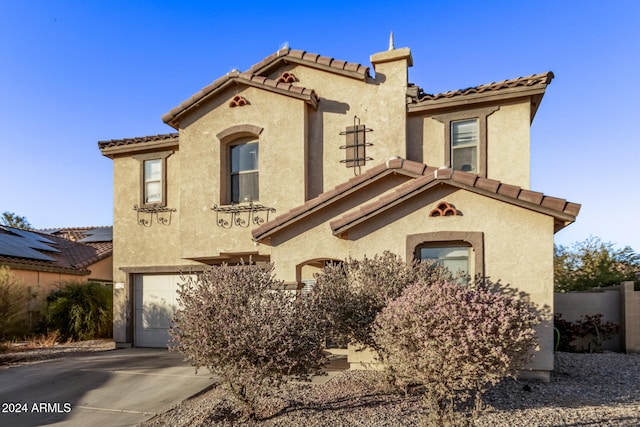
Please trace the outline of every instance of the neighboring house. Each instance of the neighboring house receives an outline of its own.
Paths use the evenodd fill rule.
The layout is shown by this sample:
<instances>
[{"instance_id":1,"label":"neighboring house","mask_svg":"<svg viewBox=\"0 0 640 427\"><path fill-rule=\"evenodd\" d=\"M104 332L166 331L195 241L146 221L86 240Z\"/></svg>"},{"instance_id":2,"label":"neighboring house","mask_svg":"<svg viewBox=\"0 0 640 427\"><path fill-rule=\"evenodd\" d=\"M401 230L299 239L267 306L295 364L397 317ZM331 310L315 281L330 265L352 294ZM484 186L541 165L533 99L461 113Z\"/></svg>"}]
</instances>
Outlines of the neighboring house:
<instances>
[{"instance_id":1,"label":"neighboring house","mask_svg":"<svg viewBox=\"0 0 640 427\"><path fill-rule=\"evenodd\" d=\"M18 280L29 288L31 296L28 309L30 314L29 319L37 319L37 314L42 308L48 295L62 283L70 281L91 281L111 285L113 276L112 243L112 227L95 227L37 230L24 230L0 225L0 266L7 266Z\"/></svg>"},{"instance_id":2,"label":"neighboring house","mask_svg":"<svg viewBox=\"0 0 640 427\"><path fill-rule=\"evenodd\" d=\"M312 285L314 276L327 262L374 255L387 249L406 258L436 258L452 269L502 280L530 296L540 307L553 306L553 235L576 219L580 206L530 190L530 126L553 74L549 72L433 95L408 82L408 68L414 63L409 48L393 49L370 56L375 75L369 67L285 47L243 72L233 71L218 79L164 115L162 120L178 132L169 134L98 142L102 154L114 160L114 339L122 345L166 347L168 326L176 303L176 286L181 274L202 270L205 266L244 261L273 262L277 276L296 290ZM545 378L553 367L551 314L539 329L540 347L530 368Z\"/></svg>"}]
</instances>

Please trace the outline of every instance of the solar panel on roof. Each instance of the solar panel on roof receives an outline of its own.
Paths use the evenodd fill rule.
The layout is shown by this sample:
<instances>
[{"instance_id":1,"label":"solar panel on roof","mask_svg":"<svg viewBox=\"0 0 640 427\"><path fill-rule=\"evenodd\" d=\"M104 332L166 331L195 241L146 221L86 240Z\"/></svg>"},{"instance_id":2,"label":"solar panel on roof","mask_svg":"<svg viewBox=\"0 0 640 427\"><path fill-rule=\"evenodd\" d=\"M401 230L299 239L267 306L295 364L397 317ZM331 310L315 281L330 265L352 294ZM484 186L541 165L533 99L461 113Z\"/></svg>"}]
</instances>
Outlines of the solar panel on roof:
<instances>
[{"instance_id":1,"label":"solar panel on roof","mask_svg":"<svg viewBox=\"0 0 640 427\"><path fill-rule=\"evenodd\" d=\"M49 261L56 261L56 260L30 247L26 243L25 239L21 237L7 234L0 234L0 255L10 256L31 259ZM50 251L53 248L49 248Z\"/></svg>"},{"instance_id":2,"label":"solar panel on roof","mask_svg":"<svg viewBox=\"0 0 640 427\"><path fill-rule=\"evenodd\" d=\"M81 239L77 241L83 243L94 242L108 242L113 240L113 232L112 227L104 227L102 228L97 228L86 232L87 237Z\"/></svg>"},{"instance_id":3,"label":"solar panel on roof","mask_svg":"<svg viewBox=\"0 0 640 427\"><path fill-rule=\"evenodd\" d=\"M54 245L57 243L45 237L35 233L25 230L10 227L6 227L0 226L1 228L10 233L18 235L26 239Z\"/></svg>"}]
</instances>

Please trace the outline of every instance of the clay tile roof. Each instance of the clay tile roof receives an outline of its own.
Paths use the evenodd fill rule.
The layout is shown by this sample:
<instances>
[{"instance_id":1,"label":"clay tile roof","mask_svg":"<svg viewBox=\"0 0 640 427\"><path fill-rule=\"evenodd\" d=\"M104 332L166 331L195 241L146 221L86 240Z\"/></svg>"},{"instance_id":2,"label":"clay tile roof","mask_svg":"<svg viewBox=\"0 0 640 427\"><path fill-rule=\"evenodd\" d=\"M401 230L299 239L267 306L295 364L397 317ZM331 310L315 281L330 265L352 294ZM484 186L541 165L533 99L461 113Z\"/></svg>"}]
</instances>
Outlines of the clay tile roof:
<instances>
[{"instance_id":1,"label":"clay tile roof","mask_svg":"<svg viewBox=\"0 0 640 427\"><path fill-rule=\"evenodd\" d=\"M393 158L368 170L363 174L352 178L347 181L262 225L253 230L252 234L255 241L263 241L273 234L319 210L324 208L381 178L392 173L401 173L411 178L393 189L382 194L377 198L330 221L330 225L335 235L340 235L352 227L390 208L435 186L445 184L464 189L508 203L549 215L554 217L554 231L558 231L574 221L580 210L580 205L491 179L481 177L477 175L448 168L435 168L416 162L397 158Z\"/></svg>"},{"instance_id":2,"label":"clay tile roof","mask_svg":"<svg viewBox=\"0 0 640 427\"><path fill-rule=\"evenodd\" d=\"M348 213L331 221L330 225L334 234L339 235L356 225L371 217L381 213L401 202L428 190L434 186L444 183L471 191L509 203L553 216L555 220L554 231L558 231L574 221L580 210L580 205L568 202L566 200L547 196L541 193L523 189L519 187L480 177L474 174L448 169L432 169L423 176L399 185L393 193L394 198L383 195L361 207L357 211Z\"/></svg>"},{"instance_id":3,"label":"clay tile roof","mask_svg":"<svg viewBox=\"0 0 640 427\"><path fill-rule=\"evenodd\" d=\"M310 104L313 108L317 108L319 98L314 90L296 86L290 83L285 83L249 72L240 73L236 71L233 71L218 79L192 96L188 99L161 117L163 121L177 129L180 116L188 111L199 106L202 101L211 96L214 96L232 84L242 84L256 87L301 99Z\"/></svg>"},{"instance_id":4,"label":"clay tile roof","mask_svg":"<svg viewBox=\"0 0 640 427\"><path fill-rule=\"evenodd\" d=\"M60 229L39 231L31 230L27 231L31 235L47 238L48 244L55 252L42 249L38 249L39 253L43 251L49 260L0 254L0 265L5 265L11 268L37 271L58 272L70 274L85 275L91 274L88 269L93 264L107 257L112 255L112 241L80 243L71 239L87 235L83 228ZM9 227L1 227L0 232L11 234L15 232ZM100 227L86 227L87 231L93 230ZM61 234L58 230L67 230L67 234Z\"/></svg>"},{"instance_id":5,"label":"clay tile roof","mask_svg":"<svg viewBox=\"0 0 640 427\"><path fill-rule=\"evenodd\" d=\"M420 163L399 158L392 158L386 162L378 165L368 170L362 174L351 178L347 181L325 192L297 207L254 229L252 233L254 240L258 241L266 238L283 226L298 220L350 194L354 191L365 186L378 179L389 174L402 174L412 178L431 172L435 169Z\"/></svg>"},{"instance_id":6,"label":"clay tile roof","mask_svg":"<svg viewBox=\"0 0 640 427\"><path fill-rule=\"evenodd\" d=\"M545 72L547 73L536 74L525 77L521 77L472 87L436 94L431 94L420 92L417 98L417 102L431 101L446 98L452 98L475 94L480 94L486 92L493 92L508 89L526 87L545 86L549 84L554 77L553 72Z\"/></svg>"},{"instance_id":7,"label":"clay tile roof","mask_svg":"<svg viewBox=\"0 0 640 427\"><path fill-rule=\"evenodd\" d=\"M158 135L128 138L117 140L99 141L98 144L100 150L107 150L111 148L121 147L133 145L154 143L161 142L177 140L178 136L178 133L170 133L168 134L162 134Z\"/></svg>"},{"instance_id":8,"label":"clay tile roof","mask_svg":"<svg viewBox=\"0 0 640 427\"><path fill-rule=\"evenodd\" d=\"M284 48L271 55L249 68L247 72L257 74L261 74L270 70L277 66L282 62L291 62L325 70L361 80L365 80L370 77L369 71L369 67L359 64L311 53L301 50L297 50Z\"/></svg>"}]
</instances>

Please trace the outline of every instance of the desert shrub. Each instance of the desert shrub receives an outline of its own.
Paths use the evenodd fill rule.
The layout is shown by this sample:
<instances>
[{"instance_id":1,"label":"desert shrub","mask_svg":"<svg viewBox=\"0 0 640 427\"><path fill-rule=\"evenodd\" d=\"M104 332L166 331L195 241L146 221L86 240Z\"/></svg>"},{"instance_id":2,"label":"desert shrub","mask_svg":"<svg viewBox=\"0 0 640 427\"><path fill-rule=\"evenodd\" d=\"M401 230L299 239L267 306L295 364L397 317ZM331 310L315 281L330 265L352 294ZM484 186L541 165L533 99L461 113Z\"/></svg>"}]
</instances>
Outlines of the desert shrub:
<instances>
[{"instance_id":1,"label":"desert shrub","mask_svg":"<svg viewBox=\"0 0 640 427\"><path fill-rule=\"evenodd\" d=\"M274 279L272 266L267 268L254 265L231 266L223 265L212 269L194 278L189 278L179 286L178 294L181 307L176 313L170 332L171 336L170 349L181 351L196 368L205 367L213 374L219 377L241 403L245 414L249 418L255 418L259 415L257 406L260 399L276 387L291 378L308 379L323 367L325 360L323 345L325 328L320 315L319 306L310 294L296 295L283 290L283 283Z\"/></svg>"},{"instance_id":2,"label":"desert shrub","mask_svg":"<svg viewBox=\"0 0 640 427\"><path fill-rule=\"evenodd\" d=\"M112 333L112 293L110 288L97 283L73 282L62 283L62 288L52 293L47 299L47 306L45 310L45 321L46 329L50 331L56 330L60 332L62 340L89 340L89 339L110 337Z\"/></svg>"},{"instance_id":3,"label":"desert shrub","mask_svg":"<svg viewBox=\"0 0 640 427\"><path fill-rule=\"evenodd\" d=\"M505 377L514 374L516 370L528 361L536 342L533 326L539 322L539 317L529 302L502 292L496 292L497 284L479 281L468 287L449 281L424 282L420 281L408 286L400 297L390 301L377 317L373 329L375 340L380 347L386 362L394 371L397 381L422 385L424 389L424 404L429 414L428 425L471 425L482 406L482 393Z\"/></svg>"},{"instance_id":4,"label":"desert shrub","mask_svg":"<svg viewBox=\"0 0 640 427\"><path fill-rule=\"evenodd\" d=\"M600 352L604 343L612 338L618 333L620 328L618 324L609 321L603 322L603 315L600 313L593 315L582 315L577 321L571 322L563 319L561 314L554 314L554 326L557 330L559 334L559 344L557 349L560 351L575 352L587 352L591 353ZM579 347L574 344L577 343Z\"/></svg>"},{"instance_id":5,"label":"desert shrub","mask_svg":"<svg viewBox=\"0 0 640 427\"><path fill-rule=\"evenodd\" d=\"M448 271L435 262L428 261L408 263L389 251L385 251L382 255L377 255L372 258L365 257L361 260L350 258L343 262L327 266L316 278L317 282L312 292L317 294L322 304L332 331L346 341L376 350L378 346L371 330L376 317L389 301L401 295L404 289L410 284L420 280L431 282L451 277Z\"/></svg>"},{"instance_id":6,"label":"desert shrub","mask_svg":"<svg viewBox=\"0 0 640 427\"><path fill-rule=\"evenodd\" d=\"M12 338L24 334L27 328L26 321L28 298L29 298L28 289L16 278L8 267L0 266L0 340Z\"/></svg>"}]
</instances>

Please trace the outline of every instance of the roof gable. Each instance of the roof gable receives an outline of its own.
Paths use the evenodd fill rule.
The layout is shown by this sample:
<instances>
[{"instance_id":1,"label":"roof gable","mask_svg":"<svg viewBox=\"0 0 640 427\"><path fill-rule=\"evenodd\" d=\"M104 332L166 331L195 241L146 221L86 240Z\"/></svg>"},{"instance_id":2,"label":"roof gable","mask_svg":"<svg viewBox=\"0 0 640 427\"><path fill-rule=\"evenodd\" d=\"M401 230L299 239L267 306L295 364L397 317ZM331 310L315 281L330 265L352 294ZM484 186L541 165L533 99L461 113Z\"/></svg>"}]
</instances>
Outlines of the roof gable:
<instances>
[{"instance_id":1,"label":"roof gable","mask_svg":"<svg viewBox=\"0 0 640 427\"><path fill-rule=\"evenodd\" d=\"M301 50L294 50L287 47L279 50L266 58L250 67L247 71L247 73L262 75L286 64L293 63L302 65L360 80L365 80L370 77L369 71L369 67L356 63L340 60Z\"/></svg>"},{"instance_id":2,"label":"roof gable","mask_svg":"<svg viewBox=\"0 0 640 427\"><path fill-rule=\"evenodd\" d=\"M204 102L214 98L224 90L235 84L240 85L252 86L261 89L302 100L311 106L316 110L318 102L318 97L314 90L296 86L291 83L282 82L251 73L241 73L237 71L233 71L216 80L161 117L164 122L177 129L180 121L184 115L193 111L197 108Z\"/></svg>"},{"instance_id":3,"label":"roof gable","mask_svg":"<svg viewBox=\"0 0 640 427\"><path fill-rule=\"evenodd\" d=\"M302 220L321 209L326 208L358 189L362 189L381 177L391 173L401 173L410 178L390 191L386 192L372 201L362 204L360 207L338 216L329 223L334 235L341 235L353 227L396 206L404 201L417 196L439 185L449 185L554 217L555 221L554 232L574 222L580 209L580 205L557 198L465 172L434 168L420 163L401 159L391 159L384 164L376 166L360 176L354 178L326 192L298 207L253 230L253 239L261 242L274 234Z\"/></svg>"}]
</instances>

